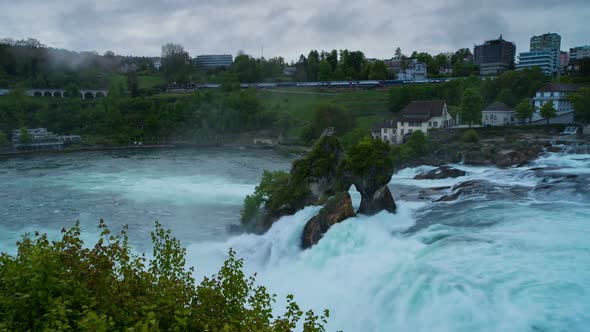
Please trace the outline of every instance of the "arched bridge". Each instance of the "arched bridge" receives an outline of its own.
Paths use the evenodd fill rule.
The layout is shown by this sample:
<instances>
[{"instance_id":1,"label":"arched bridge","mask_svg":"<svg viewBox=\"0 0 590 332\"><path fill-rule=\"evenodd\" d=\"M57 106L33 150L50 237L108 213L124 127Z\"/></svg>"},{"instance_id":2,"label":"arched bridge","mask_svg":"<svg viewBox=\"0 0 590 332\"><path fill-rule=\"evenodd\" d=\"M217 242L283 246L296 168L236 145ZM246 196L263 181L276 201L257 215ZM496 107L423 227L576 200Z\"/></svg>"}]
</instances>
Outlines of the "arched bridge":
<instances>
[{"instance_id":1,"label":"arched bridge","mask_svg":"<svg viewBox=\"0 0 590 332\"><path fill-rule=\"evenodd\" d=\"M68 91L63 89L30 89L25 93L30 96L49 97L61 98L68 97ZM105 97L108 95L108 90L104 89L79 89L78 92L78 96L84 100Z\"/></svg>"}]
</instances>

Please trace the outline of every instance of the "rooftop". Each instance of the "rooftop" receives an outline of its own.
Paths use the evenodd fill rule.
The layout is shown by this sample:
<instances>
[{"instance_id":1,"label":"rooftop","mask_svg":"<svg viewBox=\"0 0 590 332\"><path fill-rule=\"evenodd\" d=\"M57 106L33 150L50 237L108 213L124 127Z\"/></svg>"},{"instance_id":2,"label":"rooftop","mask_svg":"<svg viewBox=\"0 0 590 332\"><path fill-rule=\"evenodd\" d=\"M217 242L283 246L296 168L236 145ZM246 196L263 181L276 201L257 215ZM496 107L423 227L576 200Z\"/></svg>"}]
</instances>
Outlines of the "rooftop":
<instances>
[{"instance_id":1,"label":"rooftop","mask_svg":"<svg viewBox=\"0 0 590 332\"><path fill-rule=\"evenodd\" d=\"M446 101L444 100L427 100L423 101L413 101L398 113L404 118L410 117L423 118L421 117L428 118L442 115Z\"/></svg>"},{"instance_id":2,"label":"rooftop","mask_svg":"<svg viewBox=\"0 0 590 332\"><path fill-rule=\"evenodd\" d=\"M582 86L576 84L556 83L550 83L545 86L538 91L547 92L574 92L580 89L581 87Z\"/></svg>"},{"instance_id":3,"label":"rooftop","mask_svg":"<svg viewBox=\"0 0 590 332\"><path fill-rule=\"evenodd\" d=\"M494 102L486 107L483 111L484 112L498 112L496 111L509 112L514 110L502 102Z\"/></svg>"}]
</instances>

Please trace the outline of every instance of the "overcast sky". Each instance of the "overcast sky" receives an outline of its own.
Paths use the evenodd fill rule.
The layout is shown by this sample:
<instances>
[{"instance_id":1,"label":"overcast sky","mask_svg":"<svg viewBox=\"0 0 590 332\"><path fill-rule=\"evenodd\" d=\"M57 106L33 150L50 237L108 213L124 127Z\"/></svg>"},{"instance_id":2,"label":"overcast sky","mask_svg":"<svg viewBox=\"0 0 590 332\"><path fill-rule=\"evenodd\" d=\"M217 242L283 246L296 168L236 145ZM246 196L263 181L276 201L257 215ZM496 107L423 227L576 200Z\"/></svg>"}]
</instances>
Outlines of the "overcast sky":
<instances>
[{"instance_id":1,"label":"overcast sky","mask_svg":"<svg viewBox=\"0 0 590 332\"><path fill-rule=\"evenodd\" d=\"M191 55L226 53L236 54L239 49L259 58L263 46L265 57L282 56L291 61L312 49L324 50L339 49L362 50L367 57L390 58L398 45L406 55L415 50L434 53L451 51L497 37L501 32L504 38L517 43L517 52L529 50L529 36L549 32L558 32L562 37L562 50L590 43L590 0L424 0L420 1L374 0L171 0L0 0L0 38L36 38L49 46L80 51L96 50L100 53L111 50L118 54L156 56L160 54L161 45L167 42L181 43Z\"/></svg>"}]
</instances>

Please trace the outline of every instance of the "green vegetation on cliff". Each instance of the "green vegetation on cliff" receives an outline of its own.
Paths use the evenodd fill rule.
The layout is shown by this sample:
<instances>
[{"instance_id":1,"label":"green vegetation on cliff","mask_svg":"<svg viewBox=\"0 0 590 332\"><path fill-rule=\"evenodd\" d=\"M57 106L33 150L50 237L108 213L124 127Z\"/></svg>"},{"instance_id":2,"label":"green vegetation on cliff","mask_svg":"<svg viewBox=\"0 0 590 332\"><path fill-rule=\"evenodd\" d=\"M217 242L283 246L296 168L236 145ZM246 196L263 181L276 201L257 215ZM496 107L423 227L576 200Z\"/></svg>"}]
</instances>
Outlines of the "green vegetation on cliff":
<instances>
[{"instance_id":1,"label":"green vegetation on cliff","mask_svg":"<svg viewBox=\"0 0 590 332\"><path fill-rule=\"evenodd\" d=\"M370 137L365 137L359 142L351 147L347 151L345 169L351 171L353 176L362 177L366 176L369 172L373 172L382 176L393 172L393 159L390 150L389 144L382 141L373 139ZM381 182L382 178L377 180Z\"/></svg>"},{"instance_id":2,"label":"green vegetation on cliff","mask_svg":"<svg viewBox=\"0 0 590 332\"><path fill-rule=\"evenodd\" d=\"M196 285L192 268L187 270L185 264L186 251L170 233L157 223L152 234L153 246L153 258L132 254L125 229L120 235L112 235L101 220L101 236L95 245L87 246L82 242L79 226L63 231L61 240L51 242L46 235L25 236L18 244L18 253L14 257L4 253L0 255L0 331L244 331L292 332L304 314L289 294L287 307L283 316L273 317L274 295L269 294L264 286L256 285L254 277L248 277L242 272L243 263L230 248L228 259L218 273ZM327 310L321 317L308 310L302 325L305 332L321 332L328 316Z\"/></svg>"},{"instance_id":3,"label":"green vegetation on cliff","mask_svg":"<svg viewBox=\"0 0 590 332\"><path fill-rule=\"evenodd\" d=\"M324 135L316 142L306 156L293 162L292 168L290 173L279 171L272 172L264 171L260 184L255 189L254 193L246 197L241 212L242 223L247 225L252 221L260 217L265 218L279 217L285 214L291 214L309 204L322 203L318 201L309 201L311 192L309 186L311 181L315 181L320 178L329 176L336 178L338 170L339 153L342 149L337 137ZM261 216L263 207L265 216ZM269 220L262 220L263 224Z\"/></svg>"}]
</instances>

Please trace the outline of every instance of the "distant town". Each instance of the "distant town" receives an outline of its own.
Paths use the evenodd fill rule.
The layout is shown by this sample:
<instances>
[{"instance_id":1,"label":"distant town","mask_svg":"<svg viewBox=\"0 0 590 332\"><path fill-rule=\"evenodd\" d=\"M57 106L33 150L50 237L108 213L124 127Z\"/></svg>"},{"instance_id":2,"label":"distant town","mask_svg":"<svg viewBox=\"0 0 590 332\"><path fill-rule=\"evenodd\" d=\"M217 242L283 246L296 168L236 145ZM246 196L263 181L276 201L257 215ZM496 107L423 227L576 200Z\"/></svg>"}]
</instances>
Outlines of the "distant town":
<instances>
[{"instance_id":1,"label":"distant town","mask_svg":"<svg viewBox=\"0 0 590 332\"><path fill-rule=\"evenodd\" d=\"M567 125L566 132L582 133L590 111L585 105L590 77L590 45L577 46L565 51L561 50L561 36L555 32L531 36L528 51L517 52L517 46L502 35L472 47L435 55L417 51L407 55L398 47L389 59L366 58L362 51L313 51L288 64L283 58L255 58L245 54L216 54L190 56L181 45L171 43L162 46L162 57L140 57L120 56L110 51L102 55L91 52L79 53L50 48L33 39L19 41L4 39L0 41L0 95L15 102L4 108L10 112L1 128L5 140L18 150L59 149L82 144L132 145L210 141L238 133L253 132L252 142L265 145L292 144L308 145L327 127L335 127L338 134L347 134L351 141L365 134L392 144L403 144L416 130L428 134L431 129L531 125ZM279 105L271 96L264 94L239 95L239 103L232 95L241 90L271 91L275 96L284 95L283 101L287 103L294 93L324 96L357 93L359 106L352 105L343 98L332 100L332 118L349 118L338 114L353 113L349 124L340 128L331 122L316 124L308 117L292 110L290 104ZM80 118L70 125L64 118L53 125L38 120L40 114L59 112L60 116L78 108L89 120L99 114L105 118L97 123L108 123L114 121L105 110L115 108L128 115L116 126L101 125L100 129ZM166 115L171 107L178 107L179 103L188 107L196 104L210 105L174 118L175 125L166 124L171 118ZM200 91L219 91L217 103L209 97L198 97L198 101L153 98L157 96L191 96ZM15 94L30 97L46 97L28 107L28 115L19 115L14 105L23 104L23 99L9 99ZM383 100L378 91L389 92L387 109L360 100ZM112 105L93 103L106 97L124 100L129 106L121 106L121 101ZM49 99L73 99L87 102L82 104L47 103ZM251 115L241 111L239 122L231 114L247 105L255 107ZM298 107L320 109L318 102L311 100ZM201 120L203 109L221 107L221 112L213 111ZM149 104L138 105L133 98L140 98ZM143 114L147 107L156 113ZM122 111L126 107L137 112Z\"/></svg>"}]
</instances>

